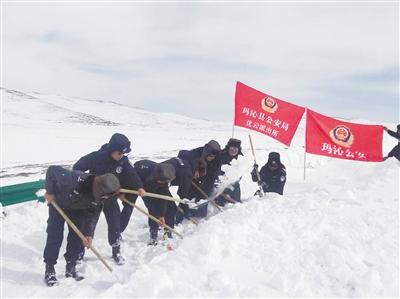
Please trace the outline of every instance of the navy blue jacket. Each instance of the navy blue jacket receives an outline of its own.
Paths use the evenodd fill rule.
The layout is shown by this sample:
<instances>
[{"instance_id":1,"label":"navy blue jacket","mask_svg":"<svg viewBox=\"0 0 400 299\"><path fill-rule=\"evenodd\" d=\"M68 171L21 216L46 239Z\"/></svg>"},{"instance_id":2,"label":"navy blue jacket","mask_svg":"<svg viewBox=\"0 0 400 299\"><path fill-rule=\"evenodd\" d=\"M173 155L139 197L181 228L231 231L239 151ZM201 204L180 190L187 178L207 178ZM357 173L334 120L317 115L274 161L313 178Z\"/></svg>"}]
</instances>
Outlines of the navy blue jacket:
<instances>
[{"instance_id":1,"label":"navy blue jacket","mask_svg":"<svg viewBox=\"0 0 400 299\"><path fill-rule=\"evenodd\" d=\"M194 181L207 195L210 195L212 190L214 186L214 183L220 173L221 169L221 160L219 154L210 162L206 160L207 164L207 174L204 176ZM207 156L207 149L204 145L203 147L196 148L192 150L183 150L179 151L178 156L180 158L187 161L193 161L201 158L202 157ZM203 194L198 194L197 190L193 190L192 194L197 198L204 198Z\"/></svg>"},{"instance_id":2,"label":"navy blue jacket","mask_svg":"<svg viewBox=\"0 0 400 299\"><path fill-rule=\"evenodd\" d=\"M286 180L286 170L284 165L280 164L276 170L272 170L268 167L268 163L261 168L260 173L260 179L262 183L263 191L266 192L273 192L278 194L283 195L283 191ZM254 168L251 174L253 182L257 182L257 174Z\"/></svg>"},{"instance_id":3,"label":"navy blue jacket","mask_svg":"<svg viewBox=\"0 0 400 299\"><path fill-rule=\"evenodd\" d=\"M397 145L388 153L388 157L396 157L400 162L400 134L399 132L395 132L391 130L389 130L387 131L389 135L399 140L398 145Z\"/></svg>"},{"instance_id":4,"label":"navy blue jacket","mask_svg":"<svg viewBox=\"0 0 400 299\"><path fill-rule=\"evenodd\" d=\"M93 236L94 232L101 210L103 203L101 200L97 200L93 197L92 190L94 176L80 171L72 171L65 169L60 166L51 166L47 169L45 183L46 192L55 196L56 202L63 210L86 210L85 216L83 220L84 224L82 228L83 232L86 236Z\"/></svg>"},{"instance_id":5,"label":"navy blue jacket","mask_svg":"<svg viewBox=\"0 0 400 299\"><path fill-rule=\"evenodd\" d=\"M196 160L188 161L180 158L177 157L169 159L161 163L168 163L172 165L175 169L176 177L171 183L172 186L178 186L178 190L177 193L180 198L188 198L190 190L192 185L192 181L195 170L195 165L197 162Z\"/></svg>"},{"instance_id":6,"label":"navy blue jacket","mask_svg":"<svg viewBox=\"0 0 400 299\"><path fill-rule=\"evenodd\" d=\"M400 142L400 134L399 132L391 131L393 130L388 130L387 133L391 136L399 140L399 144Z\"/></svg>"},{"instance_id":7,"label":"navy blue jacket","mask_svg":"<svg viewBox=\"0 0 400 299\"><path fill-rule=\"evenodd\" d=\"M111 173L117 176L123 188L136 189L143 188L143 184L138 175L134 167L130 163L127 157L123 156L118 162L111 157L111 153L107 146L109 144L104 144L100 150L91 153L87 155L80 158L73 166L73 170L88 171L92 174L99 175L107 173Z\"/></svg>"},{"instance_id":8,"label":"navy blue jacket","mask_svg":"<svg viewBox=\"0 0 400 299\"><path fill-rule=\"evenodd\" d=\"M167 183L161 185L156 183L155 181L151 180L151 176L156 167L158 163L150 160L140 160L135 163L134 166L140 178L144 185L146 192L155 193L168 196L171 196ZM153 211L157 217L165 216L167 209L167 200L158 199L147 196L143 198L147 205L153 205Z\"/></svg>"}]
</instances>

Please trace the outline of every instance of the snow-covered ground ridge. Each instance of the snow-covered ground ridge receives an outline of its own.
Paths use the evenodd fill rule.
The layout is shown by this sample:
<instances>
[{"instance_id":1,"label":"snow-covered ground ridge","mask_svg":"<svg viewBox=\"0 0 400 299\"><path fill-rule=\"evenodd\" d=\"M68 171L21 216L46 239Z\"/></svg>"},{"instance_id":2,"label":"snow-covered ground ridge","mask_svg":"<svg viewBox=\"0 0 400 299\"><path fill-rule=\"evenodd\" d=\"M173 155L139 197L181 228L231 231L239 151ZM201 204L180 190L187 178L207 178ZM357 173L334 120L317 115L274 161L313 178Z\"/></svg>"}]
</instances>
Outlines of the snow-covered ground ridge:
<instances>
[{"instance_id":1,"label":"snow-covered ground ridge","mask_svg":"<svg viewBox=\"0 0 400 299\"><path fill-rule=\"evenodd\" d=\"M242 176L241 184L243 204L227 205L222 213L209 207L209 218L196 226L186 221L176 229L185 236L183 240L174 239L174 251L167 251L164 246L152 247L145 246L148 239L147 219L137 211L133 212L132 220L125 233L122 251L128 262L122 266L113 265L114 271L110 275L90 252L80 269L86 278L79 283L63 277L65 241L56 268L61 284L53 288L45 287L43 281L44 268L42 258L46 235L47 208L45 204L33 202L7 207L8 216L1 219L1 297L120 297L124 298L141 297L399 297L399 265L398 254L399 232L399 163L392 159L379 163L357 162L307 155L305 182L303 178L304 150L304 122L301 122L290 149L263 135L235 127L235 137L242 140L245 155L226 169L225 181L232 181ZM44 178L45 169L52 164L70 166L81 156L99 148L116 132L124 133L132 140L133 150L130 156L132 162L146 158L159 162L174 156L181 149L189 149L201 146L211 139L216 139L223 147L231 136L232 124L192 119L188 116L155 113L113 103L34 93L25 93L2 89L3 107L3 123L1 186ZM248 134L252 134L258 164L264 164L270 151L279 151L289 174L284 196L268 195L264 198L252 197L258 186L251 181L249 173L254 161L249 148ZM105 219L101 216L93 245L111 262ZM397 142L384 134L384 154L389 151ZM369 123L365 119L351 121ZM394 128L395 124L382 124Z\"/></svg>"}]
</instances>

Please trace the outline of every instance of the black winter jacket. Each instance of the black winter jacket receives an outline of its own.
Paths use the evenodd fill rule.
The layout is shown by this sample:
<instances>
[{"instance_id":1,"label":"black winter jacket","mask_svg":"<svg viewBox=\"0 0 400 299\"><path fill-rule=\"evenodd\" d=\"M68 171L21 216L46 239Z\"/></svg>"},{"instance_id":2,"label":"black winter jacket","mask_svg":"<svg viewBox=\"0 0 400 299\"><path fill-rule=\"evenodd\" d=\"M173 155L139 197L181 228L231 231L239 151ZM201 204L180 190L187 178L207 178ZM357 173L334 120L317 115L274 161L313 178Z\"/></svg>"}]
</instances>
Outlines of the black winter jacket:
<instances>
[{"instance_id":1,"label":"black winter jacket","mask_svg":"<svg viewBox=\"0 0 400 299\"><path fill-rule=\"evenodd\" d=\"M218 154L213 160L209 162L210 161L205 160L207 164L207 172L205 176L193 181L208 195L210 195L212 190L214 186L214 182L220 173L221 169L221 160ZM192 161L207 156L209 150L205 145L204 147L200 147L192 150L183 150L179 151L178 156L180 158L188 161ZM192 190L191 194L197 199L204 198L203 194L198 194L197 188L196 190Z\"/></svg>"},{"instance_id":2,"label":"black winter jacket","mask_svg":"<svg viewBox=\"0 0 400 299\"><path fill-rule=\"evenodd\" d=\"M184 160L178 157L169 159L161 163L168 163L172 165L175 169L176 177L171 183L172 186L178 186L178 190L177 193L180 198L188 198L192 183L193 176L196 169L196 165L199 160L189 160L191 161Z\"/></svg>"},{"instance_id":3,"label":"black winter jacket","mask_svg":"<svg viewBox=\"0 0 400 299\"><path fill-rule=\"evenodd\" d=\"M140 160L135 163L134 166L140 178L144 185L146 192L155 193L168 196L171 196L171 193L169 191L168 184L159 184L155 181L151 180L152 174L155 170L157 163L153 161L149 160ZM149 197L147 196L142 199L149 204L151 204L154 208L154 212L157 217L165 216L167 208L167 201L165 200Z\"/></svg>"},{"instance_id":4,"label":"black winter jacket","mask_svg":"<svg viewBox=\"0 0 400 299\"><path fill-rule=\"evenodd\" d=\"M87 155L80 158L73 166L73 170L88 171L92 174L99 175L107 173L111 173L117 176L121 184L124 188L135 189L143 188L143 184L138 175L134 167L130 163L127 157L123 156L121 160L117 161L112 158L110 150L108 148L108 144L104 144L100 150L91 153ZM127 181L128 183L134 185L127 185Z\"/></svg>"},{"instance_id":5,"label":"black winter jacket","mask_svg":"<svg viewBox=\"0 0 400 299\"><path fill-rule=\"evenodd\" d=\"M388 153L388 157L396 157L400 162L400 133L399 131L395 132L391 130L389 130L387 131L389 135L399 140L398 145L397 145Z\"/></svg>"},{"instance_id":6,"label":"black winter jacket","mask_svg":"<svg viewBox=\"0 0 400 299\"><path fill-rule=\"evenodd\" d=\"M96 176L79 171L72 171L65 169L60 166L51 166L47 169L45 183L46 192L55 196L56 202L63 210L86 210L85 216L83 220L84 224L82 228L83 232L86 236L93 236L94 232L101 210L104 201L94 199L92 192L93 181Z\"/></svg>"},{"instance_id":7,"label":"black winter jacket","mask_svg":"<svg viewBox=\"0 0 400 299\"><path fill-rule=\"evenodd\" d=\"M400 142L400 132L397 131L397 132L390 130L387 131L389 135L399 140L399 144Z\"/></svg>"},{"instance_id":8,"label":"black winter jacket","mask_svg":"<svg viewBox=\"0 0 400 299\"><path fill-rule=\"evenodd\" d=\"M268 163L261 168L260 173L260 179L262 183L263 191L266 192L274 192L283 195L283 191L286 180L286 170L284 165L280 164L276 170L272 170L268 167ZM254 168L251 174L253 182L257 182L257 174Z\"/></svg>"}]
</instances>

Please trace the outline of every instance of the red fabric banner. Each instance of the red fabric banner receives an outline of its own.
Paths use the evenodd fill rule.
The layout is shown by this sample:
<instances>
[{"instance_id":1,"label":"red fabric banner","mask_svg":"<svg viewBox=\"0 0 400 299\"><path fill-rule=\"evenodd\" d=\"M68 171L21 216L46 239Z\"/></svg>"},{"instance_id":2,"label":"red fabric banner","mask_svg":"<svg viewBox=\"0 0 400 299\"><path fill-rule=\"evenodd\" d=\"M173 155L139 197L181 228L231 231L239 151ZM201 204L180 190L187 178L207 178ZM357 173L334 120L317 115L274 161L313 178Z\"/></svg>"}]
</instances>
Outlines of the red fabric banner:
<instances>
[{"instance_id":1,"label":"red fabric banner","mask_svg":"<svg viewBox=\"0 0 400 299\"><path fill-rule=\"evenodd\" d=\"M298 125L304 113L305 108L284 101L254 89L240 82L237 82L235 100L235 116L234 125L244 127L267 135L289 146L297 129Z\"/></svg>"},{"instance_id":2,"label":"red fabric banner","mask_svg":"<svg viewBox=\"0 0 400 299\"><path fill-rule=\"evenodd\" d=\"M308 153L327 156L335 158L372 162L379 162L383 161L382 152L383 126L377 125L368 125L346 122L322 115L311 110L307 109L306 140L306 152Z\"/></svg>"}]
</instances>

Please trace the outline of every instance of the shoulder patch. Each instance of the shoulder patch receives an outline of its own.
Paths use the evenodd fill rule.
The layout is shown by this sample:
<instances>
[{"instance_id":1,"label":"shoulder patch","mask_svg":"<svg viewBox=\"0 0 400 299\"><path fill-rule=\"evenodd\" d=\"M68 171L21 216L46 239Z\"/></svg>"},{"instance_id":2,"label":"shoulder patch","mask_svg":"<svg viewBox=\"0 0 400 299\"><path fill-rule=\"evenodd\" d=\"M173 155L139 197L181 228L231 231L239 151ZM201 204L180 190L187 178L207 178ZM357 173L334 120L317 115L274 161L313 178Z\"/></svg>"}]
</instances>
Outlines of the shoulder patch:
<instances>
[{"instance_id":1,"label":"shoulder patch","mask_svg":"<svg viewBox=\"0 0 400 299\"><path fill-rule=\"evenodd\" d=\"M121 166L117 166L115 170L115 172L119 174L122 173L123 169L123 167Z\"/></svg>"}]
</instances>

